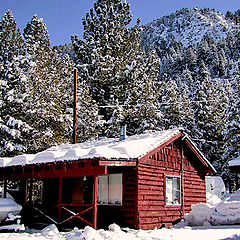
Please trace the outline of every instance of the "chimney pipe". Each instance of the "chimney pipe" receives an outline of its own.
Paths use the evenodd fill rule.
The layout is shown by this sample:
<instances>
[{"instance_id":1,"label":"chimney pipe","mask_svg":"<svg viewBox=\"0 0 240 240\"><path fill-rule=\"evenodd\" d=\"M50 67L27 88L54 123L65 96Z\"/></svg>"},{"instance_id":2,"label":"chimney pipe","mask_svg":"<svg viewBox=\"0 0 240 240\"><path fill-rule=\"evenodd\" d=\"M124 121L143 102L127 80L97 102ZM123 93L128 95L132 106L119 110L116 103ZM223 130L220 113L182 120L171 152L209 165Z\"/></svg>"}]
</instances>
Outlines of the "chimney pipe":
<instances>
[{"instance_id":1,"label":"chimney pipe","mask_svg":"<svg viewBox=\"0 0 240 240\"><path fill-rule=\"evenodd\" d=\"M125 140L126 136L126 125L122 125L121 128L120 141Z\"/></svg>"},{"instance_id":2,"label":"chimney pipe","mask_svg":"<svg viewBox=\"0 0 240 240\"><path fill-rule=\"evenodd\" d=\"M73 144L76 144L77 142L77 78L78 72L76 68L74 70L74 98L73 115Z\"/></svg>"}]
</instances>

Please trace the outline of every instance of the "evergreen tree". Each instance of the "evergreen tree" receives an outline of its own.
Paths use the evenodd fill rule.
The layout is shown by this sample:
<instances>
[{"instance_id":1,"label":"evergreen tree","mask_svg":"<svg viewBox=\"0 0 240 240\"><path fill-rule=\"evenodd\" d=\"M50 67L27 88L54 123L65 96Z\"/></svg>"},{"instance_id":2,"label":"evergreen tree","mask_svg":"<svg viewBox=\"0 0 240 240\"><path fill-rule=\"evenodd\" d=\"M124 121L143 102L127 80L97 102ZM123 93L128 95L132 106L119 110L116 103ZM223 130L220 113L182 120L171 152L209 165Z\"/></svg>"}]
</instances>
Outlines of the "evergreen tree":
<instances>
[{"instance_id":1,"label":"evergreen tree","mask_svg":"<svg viewBox=\"0 0 240 240\"><path fill-rule=\"evenodd\" d=\"M29 62L25 70L28 74L27 75L29 88L28 101L25 107L28 120L36 131L32 139L32 145L31 150L34 151L44 149L49 146L63 142L68 141L70 136L69 127L70 123L67 119L65 114L66 102L62 101L66 98L66 93L71 85L69 71L67 72L63 70L65 67L60 57L55 50L51 50L49 37L46 26L43 22L43 19L37 17L35 14L24 30L25 46L26 52L29 59Z\"/></svg>"},{"instance_id":2,"label":"evergreen tree","mask_svg":"<svg viewBox=\"0 0 240 240\"><path fill-rule=\"evenodd\" d=\"M106 108L101 107L100 113L105 121L105 128L109 130L113 118L116 109L107 107L113 103L111 102L116 102L120 105L126 106L124 109L125 122L130 126L129 117L134 104L138 104L137 99L133 100L133 96L139 97L135 95L137 87L144 87L147 78L150 81L157 81L157 71L158 65L153 63L154 68L149 66L149 59L154 58L154 54L151 50L148 55L141 49L141 38L140 33L141 29L137 25L132 28L126 28L132 19L130 12L130 5L126 2L122 3L121 0L100 0L94 3L94 9L90 9L90 13L86 13L86 18L83 19L84 31L84 37L85 41L80 40L77 36L73 36L72 40L76 55L77 60L79 64L78 66L81 79L89 83L92 96L98 106L106 106ZM135 117L136 120L134 126L135 130L131 128L131 132L137 131L137 129L143 129L140 126L144 120L140 119L147 117L148 112L144 116L140 109ZM145 105L152 101L151 97L147 100L145 95ZM114 136L118 134L111 131L111 134ZM130 98L127 93L132 93ZM149 107L146 111L152 111ZM155 84L150 83L151 86L155 86ZM120 122L120 120L115 119L115 121ZM156 92L154 88L152 92Z\"/></svg>"},{"instance_id":3,"label":"evergreen tree","mask_svg":"<svg viewBox=\"0 0 240 240\"><path fill-rule=\"evenodd\" d=\"M198 136L194 136L200 140L200 145L202 149L205 153L208 158L215 164L216 168L220 168L222 166L218 162L221 158L221 154L223 154L224 138L224 133L227 114L228 105L229 101L229 96L227 90L221 80L222 79L211 79L209 72L203 61L202 60L199 70L199 78L198 83L195 94L194 103L193 101L194 107L196 125L198 132Z\"/></svg>"},{"instance_id":4,"label":"evergreen tree","mask_svg":"<svg viewBox=\"0 0 240 240\"><path fill-rule=\"evenodd\" d=\"M168 129L174 127L179 127L179 120L180 110L178 102L178 87L176 82L174 79L170 79L165 76L164 76L160 84L161 84L161 91L160 89L161 95L160 102L161 108L160 108L163 115L161 123L161 127L165 129Z\"/></svg>"},{"instance_id":5,"label":"evergreen tree","mask_svg":"<svg viewBox=\"0 0 240 240\"><path fill-rule=\"evenodd\" d=\"M16 28L16 22L13 18L11 11L7 11L0 22L0 95L0 133L1 137L0 142L0 155L5 156L10 156L27 151L27 145L32 133L32 127L26 122L24 108L27 92L27 83L25 74L22 67L27 60L24 55L23 46L23 39L19 29Z\"/></svg>"},{"instance_id":6,"label":"evergreen tree","mask_svg":"<svg viewBox=\"0 0 240 240\"><path fill-rule=\"evenodd\" d=\"M86 81L81 81L78 85L77 98L77 130L78 128L77 135L77 141L80 142L85 141L88 139L97 137L99 133L100 129L102 125L98 112L98 108L97 105L91 96L89 87Z\"/></svg>"},{"instance_id":7,"label":"evergreen tree","mask_svg":"<svg viewBox=\"0 0 240 240\"><path fill-rule=\"evenodd\" d=\"M240 155L239 143L240 139L240 84L239 80L240 76L238 67L236 65L236 69L238 69L233 77L232 82L233 89L232 90L232 94L230 100L228 115L227 120L226 138L225 139L226 143L225 158L226 160L230 160L239 155Z\"/></svg>"}]
</instances>

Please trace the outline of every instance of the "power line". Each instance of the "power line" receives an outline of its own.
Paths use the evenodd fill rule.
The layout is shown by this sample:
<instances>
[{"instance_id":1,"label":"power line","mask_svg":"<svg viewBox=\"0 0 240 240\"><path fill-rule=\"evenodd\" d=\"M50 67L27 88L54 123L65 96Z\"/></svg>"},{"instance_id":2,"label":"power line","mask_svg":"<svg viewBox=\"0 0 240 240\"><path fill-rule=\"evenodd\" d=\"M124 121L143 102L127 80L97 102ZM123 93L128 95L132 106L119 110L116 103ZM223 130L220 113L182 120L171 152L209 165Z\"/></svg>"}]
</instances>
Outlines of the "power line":
<instances>
[{"instance_id":1,"label":"power line","mask_svg":"<svg viewBox=\"0 0 240 240\"><path fill-rule=\"evenodd\" d=\"M186 101L178 102L180 101L176 102L162 102L158 104L161 105L168 105L183 104L188 103L186 104L197 103L206 103L215 102L219 103L219 101L215 100L210 100L206 101ZM119 107L123 107L136 106L136 105L125 104L121 104L119 105L107 105L97 106L100 108L113 108L119 106Z\"/></svg>"}]
</instances>

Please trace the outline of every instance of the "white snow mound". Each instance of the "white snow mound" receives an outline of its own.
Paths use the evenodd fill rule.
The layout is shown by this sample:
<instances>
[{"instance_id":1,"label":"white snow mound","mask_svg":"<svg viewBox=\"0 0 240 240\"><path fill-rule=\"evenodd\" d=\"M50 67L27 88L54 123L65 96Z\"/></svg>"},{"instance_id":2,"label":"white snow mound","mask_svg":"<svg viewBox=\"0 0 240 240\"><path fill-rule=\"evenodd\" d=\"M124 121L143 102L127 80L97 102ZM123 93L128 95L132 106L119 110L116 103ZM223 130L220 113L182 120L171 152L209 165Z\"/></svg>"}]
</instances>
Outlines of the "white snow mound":
<instances>
[{"instance_id":1,"label":"white snow mound","mask_svg":"<svg viewBox=\"0 0 240 240\"><path fill-rule=\"evenodd\" d=\"M191 226L198 226L207 225L205 224L209 223L212 225L225 225L240 224L240 190L239 190L234 194L233 194L224 200L223 200L214 206L212 207L211 208L210 204L196 204L192 206L192 211L184 217L185 221Z\"/></svg>"},{"instance_id":2,"label":"white snow mound","mask_svg":"<svg viewBox=\"0 0 240 240\"><path fill-rule=\"evenodd\" d=\"M57 236L59 233L58 228L53 224L50 225L45 228L41 230L41 234L46 237L53 236Z\"/></svg>"}]
</instances>

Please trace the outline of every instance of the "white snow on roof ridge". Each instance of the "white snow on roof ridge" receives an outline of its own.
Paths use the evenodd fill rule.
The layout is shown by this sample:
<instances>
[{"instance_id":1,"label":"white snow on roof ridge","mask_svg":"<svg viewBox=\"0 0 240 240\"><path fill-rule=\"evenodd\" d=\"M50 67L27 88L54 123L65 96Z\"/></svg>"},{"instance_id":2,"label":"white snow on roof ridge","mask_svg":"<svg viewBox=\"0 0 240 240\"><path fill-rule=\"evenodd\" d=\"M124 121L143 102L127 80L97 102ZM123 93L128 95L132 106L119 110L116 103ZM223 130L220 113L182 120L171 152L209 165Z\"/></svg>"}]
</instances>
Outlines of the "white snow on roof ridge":
<instances>
[{"instance_id":1,"label":"white snow on roof ridge","mask_svg":"<svg viewBox=\"0 0 240 240\"><path fill-rule=\"evenodd\" d=\"M125 140L121 141L119 139L109 138L104 138L97 140L90 140L82 143L72 144L63 144L56 146L54 146L44 151L40 152L36 154L25 154L16 156L12 158L0 158L0 167L11 166L37 164L53 162L57 162L73 160L84 159L102 158L111 159L136 159L141 157L145 155L159 146L169 140L176 135L180 133L180 129L170 129L172 130L156 131L149 131L143 134L135 135L131 136L127 136Z\"/></svg>"}]
</instances>

